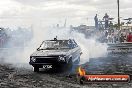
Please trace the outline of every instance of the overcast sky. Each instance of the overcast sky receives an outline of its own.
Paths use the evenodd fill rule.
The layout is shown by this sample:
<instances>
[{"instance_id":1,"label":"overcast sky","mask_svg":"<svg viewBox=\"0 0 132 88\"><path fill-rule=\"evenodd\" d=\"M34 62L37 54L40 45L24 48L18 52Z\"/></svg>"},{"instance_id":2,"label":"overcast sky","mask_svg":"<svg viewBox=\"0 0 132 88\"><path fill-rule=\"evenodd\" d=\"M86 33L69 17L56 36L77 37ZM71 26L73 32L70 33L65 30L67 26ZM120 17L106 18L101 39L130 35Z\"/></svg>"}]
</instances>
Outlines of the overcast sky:
<instances>
[{"instance_id":1,"label":"overcast sky","mask_svg":"<svg viewBox=\"0 0 132 88\"><path fill-rule=\"evenodd\" d=\"M0 0L0 25L3 26L26 26L34 24L46 25L46 26L50 25L55 25L58 23L62 25L64 24L64 20L67 19L67 25L76 25L83 24L94 25L94 21L93 19L96 13L101 20L105 13L108 13L109 17L114 17L116 22L117 16L117 0ZM132 0L120 0L120 14L122 18L125 18L132 17Z\"/></svg>"}]
</instances>

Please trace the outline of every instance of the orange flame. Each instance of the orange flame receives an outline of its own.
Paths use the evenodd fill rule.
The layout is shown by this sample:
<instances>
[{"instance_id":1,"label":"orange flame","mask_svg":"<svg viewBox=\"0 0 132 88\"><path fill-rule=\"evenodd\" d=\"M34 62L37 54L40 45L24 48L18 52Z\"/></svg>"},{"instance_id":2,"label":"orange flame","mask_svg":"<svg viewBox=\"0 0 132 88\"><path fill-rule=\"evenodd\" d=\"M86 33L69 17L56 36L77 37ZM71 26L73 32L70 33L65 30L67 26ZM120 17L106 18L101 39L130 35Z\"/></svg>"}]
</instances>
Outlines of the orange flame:
<instances>
[{"instance_id":1,"label":"orange flame","mask_svg":"<svg viewBox=\"0 0 132 88\"><path fill-rule=\"evenodd\" d=\"M84 69L80 66L78 69L79 74L80 76L84 76L86 74L85 69Z\"/></svg>"}]
</instances>

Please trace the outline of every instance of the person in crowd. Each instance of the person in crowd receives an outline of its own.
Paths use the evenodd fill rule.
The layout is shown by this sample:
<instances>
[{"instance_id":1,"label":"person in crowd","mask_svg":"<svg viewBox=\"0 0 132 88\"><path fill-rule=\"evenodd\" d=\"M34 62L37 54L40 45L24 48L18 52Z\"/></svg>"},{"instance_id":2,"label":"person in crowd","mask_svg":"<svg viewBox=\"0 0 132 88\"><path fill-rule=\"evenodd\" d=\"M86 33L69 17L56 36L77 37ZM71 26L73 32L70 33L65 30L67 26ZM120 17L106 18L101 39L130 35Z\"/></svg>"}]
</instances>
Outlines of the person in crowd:
<instances>
[{"instance_id":1,"label":"person in crowd","mask_svg":"<svg viewBox=\"0 0 132 88\"><path fill-rule=\"evenodd\" d=\"M111 33L111 38L112 38L111 42L114 43L114 35L115 37L114 32Z\"/></svg>"},{"instance_id":2,"label":"person in crowd","mask_svg":"<svg viewBox=\"0 0 132 88\"><path fill-rule=\"evenodd\" d=\"M121 43L124 42L125 38L123 35L123 33L121 33L120 40Z\"/></svg>"},{"instance_id":3,"label":"person in crowd","mask_svg":"<svg viewBox=\"0 0 132 88\"><path fill-rule=\"evenodd\" d=\"M127 33L125 28L122 33L125 39L124 38L124 42L126 42Z\"/></svg>"},{"instance_id":4,"label":"person in crowd","mask_svg":"<svg viewBox=\"0 0 132 88\"><path fill-rule=\"evenodd\" d=\"M132 42L132 33L130 32L128 36L127 34L127 42Z\"/></svg>"},{"instance_id":5,"label":"person in crowd","mask_svg":"<svg viewBox=\"0 0 132 88\"><path fill-rule=\"evenodd\" d=\"M105 37L109 36L108 35L108 31L105 31Z\"/></svg>"},{"instance_id":6,"label":"person in crowd","mask_svg":"<svg viewBox=\"0 0 132 88\"><path fill-rule=\"evenodd\" d=\"M118 39L117 35L114 35L113 41L115 42L113 43L117 43Z\"/></svg>"},{"instance_id":7,"label":"person in crowd","mask_svg":"<svg viewBox=\"0 0 132 88\"><path fill-rule=\"evenodd\" d=\"M107 13L105 13L105 17L104 15L103 19L105 22L105 29L107 29L109 25L109 17Z\"/></svg>"},{"instance_id":8,"label":"person in crowd","mask_svg":"<svg viewBox=\"0 0 132 88\"><path fill-rule=\"evenodd\" d=\"M110 33L109 33L107 37L108 43L112 43L112 37Z\"/></svg>"},{"instance_id":9,"label":"person in crowd","mask_svg":"<svg viewBox=\"0 0 132 88\"><path fill-rule=\"evenodd\" d=\"M98 20L97 13L95 17L94 16L95 24L95 28L98 29Z\"/></svg>"}]
</instances>

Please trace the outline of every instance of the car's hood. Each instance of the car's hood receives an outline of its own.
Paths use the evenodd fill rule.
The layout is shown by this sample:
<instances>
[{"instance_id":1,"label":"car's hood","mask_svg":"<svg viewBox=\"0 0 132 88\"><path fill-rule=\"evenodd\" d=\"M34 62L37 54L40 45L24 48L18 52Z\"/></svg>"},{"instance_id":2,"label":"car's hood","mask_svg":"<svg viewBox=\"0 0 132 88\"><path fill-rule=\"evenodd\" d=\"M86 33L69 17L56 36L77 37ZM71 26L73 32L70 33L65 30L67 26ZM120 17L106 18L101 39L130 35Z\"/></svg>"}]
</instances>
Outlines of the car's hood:
<instances>
[{"instance_id":1,"label":"car's hood","mask_svg":"<svg viewBox=\"0 0 132 88\"><path fill-rule=\"evenodd\" d=\"M66 50L44 50L36 51L30 56L53 56L56 55L54 56L59 55L64 55L68 54L69 50L68 49Z\"/></svg>"}]
</instances>

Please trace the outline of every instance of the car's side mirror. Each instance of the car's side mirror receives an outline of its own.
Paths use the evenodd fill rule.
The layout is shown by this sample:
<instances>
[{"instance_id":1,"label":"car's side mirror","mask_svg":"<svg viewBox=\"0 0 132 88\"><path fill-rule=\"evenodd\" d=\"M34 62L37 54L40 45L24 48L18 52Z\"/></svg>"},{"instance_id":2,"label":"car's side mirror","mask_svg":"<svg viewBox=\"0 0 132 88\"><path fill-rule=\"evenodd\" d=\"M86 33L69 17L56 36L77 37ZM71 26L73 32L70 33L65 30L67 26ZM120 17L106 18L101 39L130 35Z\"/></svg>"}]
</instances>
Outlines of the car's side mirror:
<instances>
[{"instance_id":1,"label":"car's side mirror","mask_svg":"<svg viewBox=\"0 0 132 88\"><path fill-rule=\"evenodd\" d=\"M39 51L39 48L37 48L37 51Z\"/></svg>"}]
</instances>

